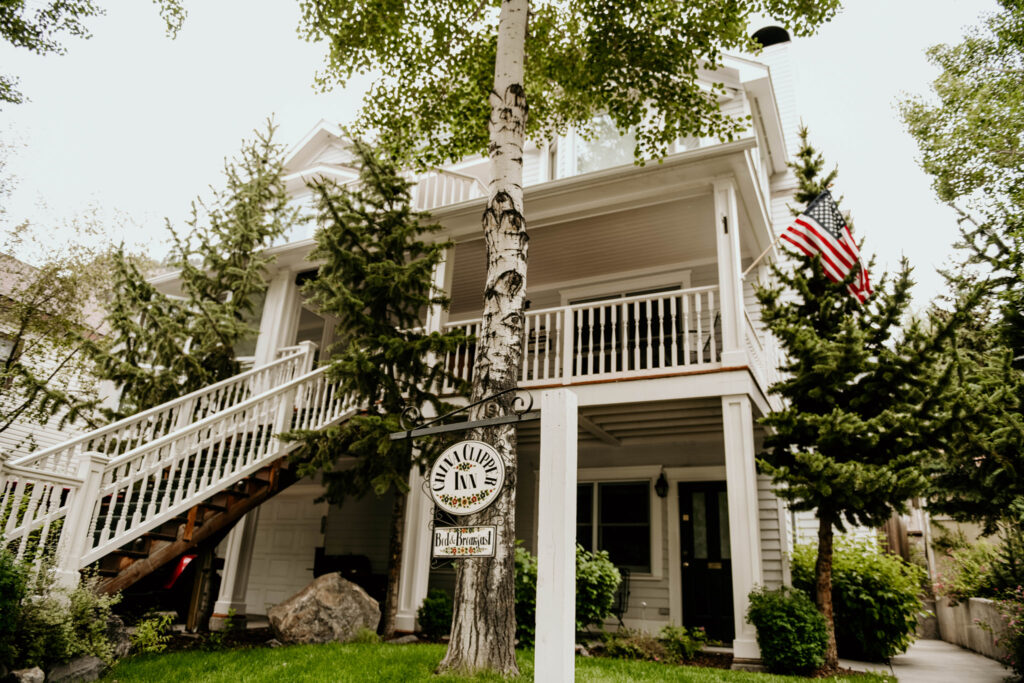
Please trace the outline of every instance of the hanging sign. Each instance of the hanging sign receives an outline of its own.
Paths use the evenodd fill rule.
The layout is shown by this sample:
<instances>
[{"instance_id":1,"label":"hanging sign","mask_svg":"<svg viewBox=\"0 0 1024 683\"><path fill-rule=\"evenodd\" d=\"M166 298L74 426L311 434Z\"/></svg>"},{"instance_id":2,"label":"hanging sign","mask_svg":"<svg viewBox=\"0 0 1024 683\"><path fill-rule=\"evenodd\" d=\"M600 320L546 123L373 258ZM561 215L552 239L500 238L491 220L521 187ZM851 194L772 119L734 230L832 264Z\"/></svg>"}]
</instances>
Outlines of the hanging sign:
<instances>
[{"instance_id":1,"label":"hanging sign","mask_svg":"<svg viewBox=\"0 0 1024 683\"><path fill-rule=\"evenodd\" d=\"M478 527L441 527L433 529L433 558L493 557L495 552L496 526L480 526Z\"/></svg>"},{"instance_id":2,"label":"hanging sign","mask_svg":"<svg viewBox=\"0 0 1024 683\"><path fill-rule=\"evenodd\" d=\"M484 509L496 499L504 484L505 473L503 460L494 448L484 442L473 440L467 440L455 444L446 449L432 465L429 475L429 486L431 495L438 508L452 515L469 515Z\"/></svg>"}]
</instances>

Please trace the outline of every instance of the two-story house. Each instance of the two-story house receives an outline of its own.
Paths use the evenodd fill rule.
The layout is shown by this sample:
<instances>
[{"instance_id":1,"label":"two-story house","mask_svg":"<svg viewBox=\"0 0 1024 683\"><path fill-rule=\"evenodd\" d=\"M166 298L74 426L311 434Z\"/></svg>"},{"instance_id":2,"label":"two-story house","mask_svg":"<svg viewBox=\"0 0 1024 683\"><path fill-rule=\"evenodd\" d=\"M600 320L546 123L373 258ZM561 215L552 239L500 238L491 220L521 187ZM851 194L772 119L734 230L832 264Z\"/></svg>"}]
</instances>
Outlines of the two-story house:
<instances>
[{"instance_id":1,"label":"two-story house","mask_svg":"<svg viewBox=\"0 0 1024 683\"><path fill-rule=\"evenodd\" d=\"M652 631L669 622L706 627L711 637L733 644L737 658L757 657L753 632L744 619L746 596L754 586L786 584L787 511L754 467L762 430L756 419L777 404L767 391L776 374L776 350L761 326L752 288L768 277L767 258L745 273L786 226L795 182L786 165L797 127L785 32L775 27L758 32L766 48L755 57L733 56L705 78L726 84L721 109L750 121L746 132L732 142L680 138L667 158L641 166L632 164L633 140L613 132L590 142L572 133L525 151L524 199L531 240L521 388L536 393L550 387L570 387L578 397L577 540L586 548L607 550L616 564L629 572L629 599L623 622ZM262 312L253 371L4 467L0 530L27 552L48 542L59 546L63 579L73 581L78 569L95 562L117 588L245 517L219 545L225 562L215 613L260 614L305 586L323 558L359 558L369 575L385 573L391 500L371 496L335 508L314 500L322 489L314 480L283 487L280 463L290 449L273 435L292 426L322 426L348 417L354 409L314 367L316 350L331 343L333 323L303 302L299 284L314 271L312 234L295 234L277 247ZM487 161L471 159L417 177L416 199L455 244L434 277L451 299L450 310L429 310L425 325L477 330L486 265L479 217L485 204ZM432 566L428 528L432 507L414 472L405 526L398 627L410 631L429 586L452 587L452 568ZM288 155L288 185L297 201L305 201L308 180L321 175L345 181L355 177L339 128L321 121ZM516 528L527 549L537 548L539 432L536 423L520 428ZM471 377L474 349L470 345L442 360L463 379ZM2 516L19 496L33 500L26 514ZM173 290L173 273L156 281Z\"/></svg>"}]
</instances>

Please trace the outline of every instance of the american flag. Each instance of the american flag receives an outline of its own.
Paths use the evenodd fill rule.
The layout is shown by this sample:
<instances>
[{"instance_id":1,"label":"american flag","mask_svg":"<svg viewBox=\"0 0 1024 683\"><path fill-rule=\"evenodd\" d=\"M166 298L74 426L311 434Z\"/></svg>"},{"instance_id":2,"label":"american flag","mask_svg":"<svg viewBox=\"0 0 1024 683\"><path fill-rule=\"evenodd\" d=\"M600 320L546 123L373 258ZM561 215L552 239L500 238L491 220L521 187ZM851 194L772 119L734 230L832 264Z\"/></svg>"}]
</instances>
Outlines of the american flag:
<instances>
[{"instance_id":1,"label":"american flag","mask_svg":"<svg viewBox=\"0 0 1024 683\"><path fill-rule=\"evenodd\" d=\"M871 293L868 271L861 261L857 245L843 217L829 191L825 190L811 202L803 213L796 217L793 224L780 236L809 257L820 255L825 274L834 282L840 282L846 279L852 269L858 268L859 272L848 287L851 294L862 304Z\"/></svg>"}]
</instances>

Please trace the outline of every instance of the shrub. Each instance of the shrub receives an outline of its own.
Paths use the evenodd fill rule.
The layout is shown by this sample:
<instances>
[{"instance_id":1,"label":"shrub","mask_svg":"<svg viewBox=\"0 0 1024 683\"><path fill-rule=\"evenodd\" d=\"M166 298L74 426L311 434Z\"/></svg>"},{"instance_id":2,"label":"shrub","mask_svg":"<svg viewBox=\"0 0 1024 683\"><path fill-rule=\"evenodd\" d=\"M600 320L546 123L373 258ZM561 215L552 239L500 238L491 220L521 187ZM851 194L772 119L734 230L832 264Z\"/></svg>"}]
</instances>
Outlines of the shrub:
<instances>
[{"instance_id":1,"label":"shrub","mask_svg":"<svg viewBox=\"0 0 1024 683\"><path fill-rule=\"evenodd\" d=\"M785 674L808 674L824 665L827 642L826 621L809 597L800 591L784 587L772 590L759 588L750 593L747 619L756 629L762 661L770 672Z\"/></svg>"},{"instance_id":2,"label":"shrub","mask_svg":"<svg viewBox=\"0 0 1024 683\"><path fill-rule=\"evenodd\" d=\"M592 623L600 624L610 613L621 577L618 570L611 562L606 551L592 553L576 545L576 630L582 630ZM524 645L532 645L535 638L537 558L517 543L514 556L515 572L515 611L517 623L516 638Z\"/></svg>"},{"instance_id":3,"label":"shrub","mask_svg":"<svg viewBox=\"0 0 1024 683\"><path fill-rule=\"evenodd\" d=\"M536 592L537 568L537 558L521 546L521 542L517 542L514 551L514 566L515 570L514 587L516 626L516 637L521 645L533 645L535 638Z\"/></svg>"},{"instance_id":4,"label":"shrub","mask_svg":"<svg viewBox=\"0 0 1024 683\"><path fill-rule=\"evenodd\" d=\"M17 561L13 554L0 548L0 667L14 668L16 652L14 641L17 633L21 602L26 596L28 585L27 574L22 564Z\"/></svg>"},{"instance_id":5,"label":"shrub","mask_svg":"<svg viewBox=\"0 0 1024 683\"><path fill-rule=\"evenodd\" d=\"M898 557L881 552L874 543L839 537L836 541L833 559L833 608L837 644L841 657L872 661L882 661L905 650L912 641L918 614L924 609L919 589L923 580L921 568L907 563ZM817 552L816 545L800 545L795 548L792 559L793 585L814 597L814 569Z\"/></svg>"},{"instance_id":6,"label":"shrub","mask_svg":"<svg viewBox=\"0 0 1024 683\"><path fill-rule=\"evenodd\" d=\"M691 661L697 653L702 650L707 641L707 636L703 627L689 630L683 626L667 625L660 630L659 637L667 653L676 660L682 662Z\"/></svg>"},{"instance_id":7,"label":"shrub","mask_svg":"<svg viewBox=\"0 0 1024 683\"><path fill-rule=\"evenodd\" d=\"M609 635L605 644L605 655L612 658L652 661L663 661L669 658L667 649L658 639L643 631L631 629L623 629Z\"/></svg>"},{"instance_id":8,"label":"shrub","mask_svg":"<svg viewBox=\"0 0 1024 683\"><path fill-rule=\"evenodd\" d=\"M360 644L375 644L381 642L380 636L373 630L368 628L363 627L356 632L350 642Z\"/></svg>"},{"instance_id":9,"label":"shrub","mask_svg":"<svg viewBox=\"0 0 1024 683\"><path fill-rule=\"evenodd\" d=\"M136 626L135 631L131 636L131 643L134 651L141 653L160 653L166 650L168 642L171 638L170 628L172 619L168 613L161 615L153 615L143 619Z\"/></svg>"},{"instance_id":10,"label":"shrub","mask_svg":"<svg viewBox=\"0 0 1024 683\"><path fill-rule=\"evenodd\" d=\"M1002 644L1009 654L1003 660L1013 671L1015 675L1014 680L1024 680L1024 587L1018 586L996 604L1007 626L1002 640L997 640L997 644Z\"/></svg>"},{"instance_id":11,"label":"shrub","mask_svg":"<svg viewBox=\"0 0 1024 683\"><path fill-rule=\"evenodd\" d=\"M417 619L424 635L431 640L439 640L450 632L453 615L453 605L451 597L443 589L430 589L427 596L423 601L417 613Z\"/></svg>"},{"instance_id":12,"label":"shrub","mask_svg":"<svg viewBox=\"0 0 1024 683\"><path fill-rule=\"evenodd\" d=\"M971 597L994 597L998 593L992 568L999 561L996 547L983 541L951 548L946 553L947 560L945 574L941 576L937 588L939 594L950 599L954 605Z\"/></svg>"}]
</instances>

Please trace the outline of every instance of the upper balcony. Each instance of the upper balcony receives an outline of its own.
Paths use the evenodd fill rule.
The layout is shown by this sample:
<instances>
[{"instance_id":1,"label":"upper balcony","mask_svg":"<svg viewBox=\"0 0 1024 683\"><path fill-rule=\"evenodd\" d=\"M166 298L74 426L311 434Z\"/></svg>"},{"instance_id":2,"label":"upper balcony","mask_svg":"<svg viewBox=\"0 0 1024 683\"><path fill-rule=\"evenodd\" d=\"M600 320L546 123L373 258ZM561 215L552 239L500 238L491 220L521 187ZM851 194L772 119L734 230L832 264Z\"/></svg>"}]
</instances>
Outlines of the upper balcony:
<instances>
[{"instance_id":1,"label":"upper balcony","mask_svg":"<svg viewBox=\"0 0 1024 683\"><path fill-rule=\"evenodd\" d=\"M525 316L520 384L524 388L538 388L603 382L678 376L729 369L723 362L722 313L717 285L580 303L527 312ZM777 379L777 354L773 338L759 329L748 312L743 310L742 334L745 363L763 391ZM443 386L444 393L453 393L458 381L471 381L477 346L472 342L447 355L443 361L454 379ZM460 330L474 338L480 334L480 318L449 322L444 327Z\"/></svg>"}]
</instances>

